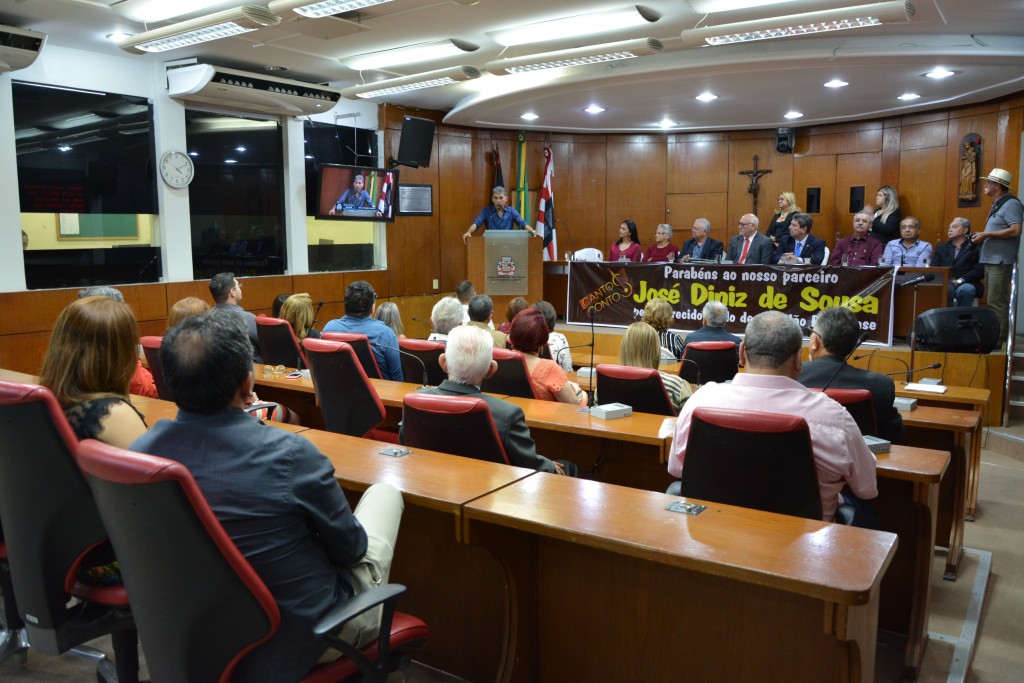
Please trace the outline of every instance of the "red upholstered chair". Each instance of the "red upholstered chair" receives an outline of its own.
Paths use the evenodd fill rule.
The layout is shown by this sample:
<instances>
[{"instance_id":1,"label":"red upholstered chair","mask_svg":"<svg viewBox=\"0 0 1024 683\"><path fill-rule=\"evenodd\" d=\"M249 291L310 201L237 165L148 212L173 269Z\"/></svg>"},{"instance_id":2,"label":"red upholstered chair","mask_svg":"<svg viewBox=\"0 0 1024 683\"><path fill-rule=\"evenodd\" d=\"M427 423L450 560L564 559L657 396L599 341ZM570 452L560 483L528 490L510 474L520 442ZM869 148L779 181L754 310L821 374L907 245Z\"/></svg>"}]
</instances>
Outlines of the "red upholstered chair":
<instances>
[{"instance_id":1,"label":"red upholstered chair","mask_svg":"<svg viewBox=\"0 0 1024 683\"><path fill-rule=\"evenodd\" d=\"M354 333L329 332L321 334L323 339L331 341L338 341L348 343L355 353L367 376L372 379L383 379L376 359L366 335Z\"/></svg>"},{"instance_id":2,"label":"red upholstered chair","mask_svg":"<svg viewBox=\"0 0 1024 683\"><path fill-rule=\"evenodd\" d=\"M386 416L386 410L373 386L369 381L351 346L344 342L305 338L303 345L309 364L317 401L320 407L326 429L333 432L397 443L398 433L377 429Z\"/></svg>"},{"instance_id":3,"label":"red upholstered chair","mask_svg":"<svg viewBox=\"0 0 1024 683\"><path fill-rule=\"evenodd\" d=\"M705 407L698 407L692 414L679 492L683 496L813 519L822 519L821 500L808 426L802 417L778 414Z\"/></svg>"},{"instance_id":4,"label":"red upholstered chair","mask_svg":"<svg viewBox=\"0 0 1024 683\"><path fill-rule=\"evenodd\" d=\"M120 560L153 681L229 681L241 658L271 637L280 626L280 613L273 596L221 526L186 466L174 461L127 451L88 439L78 446L78 461L86 474ZM405 648L422 647L429 637L429 630L421 620L393 611L405 587L392 583L356 596L314 625L314 634L335 633L344 622L369 608L384 603L380 639L361 651L345 643L346 658L318 666L303 679L303 683L338 681L361 672L367 681L383 681L405 655Z\"/></svg>"},{"instance_id":5,"label":"red upholstered chair","mask_svg":"<svg viewBox=\"0 0 1024 683\"><path fill-rule=\"evenodd\" d=\"M863 389L828 388L824 390L827 395L845 407L857 424L862 434L877 437L878 433L876 415L873 403L873 398L869 390ZM821 391L821 389L815 388L811 391Z\"/></svg>"},{"instance_id":6,"label":"red upholstered chair","mask_svg":"<svg viewBox=\"0 0 1024 683\"><path fill-rule=\"evenodd\" d=\"M404 353L400 354L404 380L408 382L424 382L424 385L437 386L448 377L439 366L439 356L445 352L445 344L441 342L412 339L398 339L399 347ZM422 364L413 359L410 355L419 358Z\"/></svg>"},{"instance_id":7,"label":"red upholstered chair","mask_svg":"<svg viewBox=\"0 0 1024 683\"><path fill-rule=\"evenodd\" d=\"M256 326L261 355L265 364L273 365L283 365L287 367L303 367L307 365L305 356L290 324L287 320L260 315L256 317Z\"/></svg>"},{"instance_id":8,"label":"red upholstered chair","mask_svg":"<svg viewBox=\"0 0 1024 683\"><path fill-rule=\"evenodd\" d=\"M738 348L735 343L724 341L701 341L688 343L685 347L679 373L682 378L693 384L701 384L711 382L724 382L732 379L738 371Z\"/></svg>"},{"instance_id":9,"label":"red upholstered chair","mask_svg":"<svg viewBox=\"0 0 1024 683\"><path fill-rule=\"evenodd\" d=\"M56 400L50 390L38 386L0 381L0 513L9 568L18 609L33 649L49 656L70 652L98 660L97 673L99 680L113 680L115 666L98 651L81 644L111 634L116 660L116 679L128 683L138 682L137 635L124 585L99 583L78 574L81 568L108 563L110 551L107 536L90 489L72 454L78 442Z\"/></svg>"},{"instance_id":10,"label":"red upholstered chair","mask_svg":"<svg viewBox=\"0 0 1024 683\"><path fill-rule=\"evenodd\" d=\"M503 464L510 464L487 403L479 397L465 396L447 396L413 392L404 397L402 433L403 443L410 446Z\"/></svg>"},{"instance_id":11,"label":"red upholstered chair","mask_svg":"<svg viewBox=\"0 0 1024 683\"><path fill-rule=\"evenodd\" d=\"M497 362L498 368L494 375L483 380L481 388L484 392L535 399L536 395L531 384L528 371L523 353L519 351L494 348L492 358Z\"/></svg>"},{"instance_id":12,"label":"red upholstered chair","mask_svg":"<svg viewBox=\"0 0 1024 683\"><path fill-rule=\"evenodd\" d=\"M631 406L634 411L672 416L676 414L658 371L654 369L633 367L610 364L600 364L596 366L597 380L597 396L601 403L621 403Z\"/></svg>"},{"instance_id":13,"label":"red upholstered chair","mask_svg":"<svg viewBox=\"0 0 1024 683\"><path fill-rule=\"evenodd\" d=\"M163 379L159 353L162 342L162 336L142 336L140 341L147 364L157 389L158 397L163 400L173 401L173 398Z\"/></svg>"}]
</instances>

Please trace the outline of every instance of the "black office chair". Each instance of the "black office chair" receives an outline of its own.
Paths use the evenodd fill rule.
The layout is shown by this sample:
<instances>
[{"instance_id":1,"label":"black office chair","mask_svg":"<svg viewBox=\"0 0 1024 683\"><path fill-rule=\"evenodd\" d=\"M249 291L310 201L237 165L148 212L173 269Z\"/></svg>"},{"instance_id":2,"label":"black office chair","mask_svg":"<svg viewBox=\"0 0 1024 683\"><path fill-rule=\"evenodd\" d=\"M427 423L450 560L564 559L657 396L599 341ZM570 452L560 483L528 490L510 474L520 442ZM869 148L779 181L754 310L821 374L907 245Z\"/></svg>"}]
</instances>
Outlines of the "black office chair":
<instances>
[{"instance_id":1,"label":"black office chair","mask_svg":"<svg viewBox=\"0 0 1024 683\"><path fill-rule=\"evenodd\" d=\"M640 368L610 364L600 364L596 366L597 380L597 395L600 403L621 403L631 406L634 411L671 416L677 415L657 369Z\"/></svg>"},{"instance_id":2,"label":"black office chair","mask_svg":"<svg viewBox=\"0 0 1024 683\"><path fill-rule=\"evenodd\" d=\"M173 401L173 398L162 376L162 369L159 356L159 352L162 342L162 336L142 336L140 341L147 364L157 389L158 397L162 400Z\"/></svg>"},{"instance_id":3,"label":"black office chair","mask_svg":"<svg viewBox=\"0 0 1024 683\"><path fill-rule=\"evenodd\" d=\"M368 377L372 379L383 379L375 355L374 355L367 336L362 334L339 332L328 332L321 335L324 340L345 342L350 345Z\"/></svg>"},{"instance_id":4,"label":"black office chair","mask_svg":"<svg viewBox=\"0 0 1024 683\"><path fill-rule=\"evenodd\" d=\"M99 651L82 647L82 643L110 634L116 659L116 679L122 683L138 682L137 635L124 585L99 582L84 576L79 570L108 562L111 555L106 533L91 492L73 456L77 440L51 391L39 386L0 381L0 510L9 567L18 609L33 650L50 655L59 655L69 651L98 661L97 675L100 680L113 680L115 667Z\"/></svg>"},{"instance_id":5,"label":"black office chair","mask_svg":"<svg viewBox=\"0 0 1024 683\"><path fill-rule=\"evenodd\" d=\"M688 343L685 348L679 372L682 378L693 384L699 384L713 382L724 382L732 379L738 371L738 348L735 343L724 341L702 341Z\"/></svg>"},{"instance_id":6,"label":"black office chair","mask_svg":"<svg viewBox=\"0 0 1024 683\"><path fill-rule=\"evenodd\" d=\"M510 464L488 405L482 398L470 396L448 396L414 392L403 397L402 441L405 445L503 464Z\"/></svg>"},{"instance_id":7,"label":"black office chair","mask_svg":"<svg viewBox=\"0 0 1024 683\"><path fill-rule=\"evenodd\" d=\"M129 591L153 681L230 681L239 661L278 631L281 615L273 596L222 527L186 467L174 461L115 448L94 440L82 441L77 454L122 563L123 578ZM339 681L361 672L365 681L384 681L406 655L404 650L424 646L430 633L423 621L395 611L395 604L406 587L392 583L360 594L326 615L311 630L347 657L318 666L301 680L305 683ZM361 650L330 635L352 618L383 603L384 607L379 640Z\"/></svg>"},{"instance_id":8,"label":"black office chair","mask_svg":"<svg viewBox=\"0 0 1024 683\"><path fill-rule=\"evenodd\" d=\"M523 352L505 349L494 348L492 357L497 363L497 369L494 375L483 380L480 390L490 393L536 399L536 394L531 383Z\"/></svg>"},{"instance_id":9,"label":"black office chair","mask_svg":"<svg viewBox=\"0 0 1024 683\"><path fill-rule=\"evenodd\" d=\"M289 322L283 319L264 316L256 316L256 323L257 335L263 362L269 365L283 365L287 367L293 367L302 368L307 366L306 358Z\"/></svg>"},{"instance_id":10,"label":"black office chair","mask_svg":"<svg viewBox=\"0 0 1024 683\"><path fill-rule=\"evenodd\" d=\"M438 357L445 352L445 344L441 342L412 339L399 339L399 347L404 353L400 354L404 381L418 383L424 380L424 372L426 376L426 385L437 386L447 378L447 374L440 368ZM419 358L422 364L413 359L410 355Z\"/></svg>"}]
</instances>

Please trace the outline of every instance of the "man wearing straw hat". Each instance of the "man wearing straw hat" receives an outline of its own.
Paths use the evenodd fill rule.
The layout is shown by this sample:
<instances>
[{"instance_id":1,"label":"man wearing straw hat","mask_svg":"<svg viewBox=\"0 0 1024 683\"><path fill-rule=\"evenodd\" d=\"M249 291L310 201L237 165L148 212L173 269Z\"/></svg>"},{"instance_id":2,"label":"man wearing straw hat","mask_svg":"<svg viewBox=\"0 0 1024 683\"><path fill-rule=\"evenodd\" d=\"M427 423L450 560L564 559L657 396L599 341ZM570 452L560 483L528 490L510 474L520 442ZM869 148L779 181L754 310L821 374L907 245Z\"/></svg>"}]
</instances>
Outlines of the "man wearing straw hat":
<instances>
[{"instance_id":1,"label":"man wearing straw hat","mask_svg":"<svg viewBox=\"0 0 1024 683\"><path fill-rule=\"evenodd\" d=\"M999 318L1001 338L1005 340L1008 334L1009 293L1013 266L1016 262L1024 217L1024 205L1008 191L1012 183L1012 175L1004 169L994 168L984 180L983 191L993 202L985 227L985 231L972 235L972 242L980 248L980 261L984 266L988 295L987 302Z\"/></svg>"}]
</instances>

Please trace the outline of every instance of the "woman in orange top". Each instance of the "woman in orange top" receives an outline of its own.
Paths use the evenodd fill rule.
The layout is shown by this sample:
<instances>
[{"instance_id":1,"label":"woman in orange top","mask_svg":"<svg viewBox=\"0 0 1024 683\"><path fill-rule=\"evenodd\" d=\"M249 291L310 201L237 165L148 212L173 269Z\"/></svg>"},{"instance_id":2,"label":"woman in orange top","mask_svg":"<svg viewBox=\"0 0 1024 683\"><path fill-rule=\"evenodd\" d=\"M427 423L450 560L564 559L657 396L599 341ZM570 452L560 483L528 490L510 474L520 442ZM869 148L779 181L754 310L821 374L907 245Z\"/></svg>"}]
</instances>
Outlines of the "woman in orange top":
<instances>
[{"instance_id":1,"label":"woman in orange top","mask_svg":"<svg viewBox=\"0 0 1024 683\"><path fill-rule=\"evenodd\" d=\"M568 381L562 369L552 360L540 358L541 349L547 346L549 334L543 314L535 308L528 308L515 315L511 324L508 340L514 349L523 352L533 389L538 399L562 402L577 405L587 405L587 396L575 383Z\"/></svg>"}]
</instances>

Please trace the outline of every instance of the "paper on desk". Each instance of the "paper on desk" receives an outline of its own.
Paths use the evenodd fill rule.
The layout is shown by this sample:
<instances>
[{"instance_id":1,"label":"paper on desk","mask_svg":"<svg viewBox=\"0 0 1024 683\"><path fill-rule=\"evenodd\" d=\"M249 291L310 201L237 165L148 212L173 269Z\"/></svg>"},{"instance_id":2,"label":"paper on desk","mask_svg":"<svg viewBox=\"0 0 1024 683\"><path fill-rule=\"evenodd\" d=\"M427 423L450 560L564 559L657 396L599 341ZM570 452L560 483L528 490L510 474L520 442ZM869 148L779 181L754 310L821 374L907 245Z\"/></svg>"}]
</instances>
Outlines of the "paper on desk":
<instances>
[{"instance_id":1,"label":"paper on desk","mask_svg":"<svg viewBox=\"0 0 1024 683\"><path fill-rule=\"evenodd\" d=\"M906 390L911 391L917 391L929 393L945 393L948 388L943 385L933 385L917 383L908 383L905 387Z\"/></svg>"}]
</instances>

